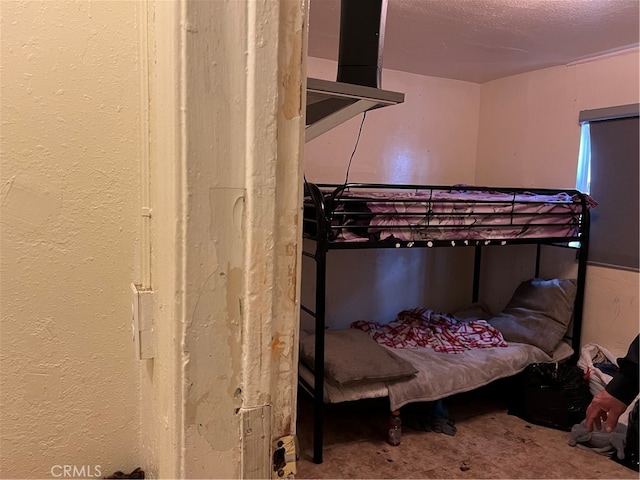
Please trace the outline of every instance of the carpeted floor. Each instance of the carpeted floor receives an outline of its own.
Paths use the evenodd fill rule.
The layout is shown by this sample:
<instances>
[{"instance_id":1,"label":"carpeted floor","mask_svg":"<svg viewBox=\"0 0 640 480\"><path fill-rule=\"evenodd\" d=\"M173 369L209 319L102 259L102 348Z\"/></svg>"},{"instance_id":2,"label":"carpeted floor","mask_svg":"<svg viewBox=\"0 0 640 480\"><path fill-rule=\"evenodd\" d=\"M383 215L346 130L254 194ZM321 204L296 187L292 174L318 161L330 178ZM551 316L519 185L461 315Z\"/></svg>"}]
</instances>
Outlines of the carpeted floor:
<instances>
[{"instance_id":1,"label":"carpeted floor","mask_svg":"<svg viewBox=\"0 0 640 480\"><path fill-rule=\"evenodd\" d=\"M488 478L511 479L537 478L588 479L639 479L638 473L598 454L568 445L569 432L534 425L507 413L507 408L491 391L465 394L449 399L445 403L457 431L454 436L433 432L419 431L404 425L401 445L393 447L386 443L386 430L389 407L387 398L327 406L325 419L324 463L317 465L312 462L311 422L312 418L311 399L301 390L298 399L298 436L300 444L300 458L297 465L299 479L378 478L414 478L467 479ZM402 414L409 424L424 405L414 405L404 409Z\"/></svg>"}]
</instances>

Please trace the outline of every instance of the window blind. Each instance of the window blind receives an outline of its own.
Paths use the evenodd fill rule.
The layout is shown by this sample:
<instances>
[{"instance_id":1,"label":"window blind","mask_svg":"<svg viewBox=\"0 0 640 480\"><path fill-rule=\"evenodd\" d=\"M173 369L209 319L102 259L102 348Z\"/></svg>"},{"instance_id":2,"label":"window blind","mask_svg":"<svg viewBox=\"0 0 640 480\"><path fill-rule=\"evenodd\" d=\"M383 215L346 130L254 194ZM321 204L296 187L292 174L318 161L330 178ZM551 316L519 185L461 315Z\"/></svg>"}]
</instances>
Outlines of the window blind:
<instances>
[{"instance_id":1,"label":"window blind","mask_svg":"<svg viewBox=\"0 0 640 480\"><path fill-rule=\"evenodd\" d=\"M591 181L590 194L598 202L598 206L591 211L591 221L589 255L589 261L592 263L638 270L639 266L639 153L639 125L637 108L634 116L593 121L589 121L591 136Z\"/></svg>"}]
</instances>

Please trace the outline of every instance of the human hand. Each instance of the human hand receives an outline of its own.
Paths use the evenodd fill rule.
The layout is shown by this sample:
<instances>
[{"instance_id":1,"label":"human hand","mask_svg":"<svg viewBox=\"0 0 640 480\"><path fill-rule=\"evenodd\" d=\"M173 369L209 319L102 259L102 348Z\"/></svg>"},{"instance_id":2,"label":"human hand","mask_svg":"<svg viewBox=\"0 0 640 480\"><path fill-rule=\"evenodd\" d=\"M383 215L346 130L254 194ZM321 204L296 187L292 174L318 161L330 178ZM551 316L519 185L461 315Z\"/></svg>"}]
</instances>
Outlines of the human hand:
<instances>
[{"instance_id":1,"label":"human hand","mask_svg":"<svg viewBox=\"0 0 640 480\"><path fill-rule=\"evenodd\" d=\"M612 432L617 425L619 417L626 411L627 405L610 394L605 389L593 397L591 402L586 411L586 426L588 432L592 432L595 425L598 430L601 430L604 423L607 432Z\"/></svg>"}]
</instances>

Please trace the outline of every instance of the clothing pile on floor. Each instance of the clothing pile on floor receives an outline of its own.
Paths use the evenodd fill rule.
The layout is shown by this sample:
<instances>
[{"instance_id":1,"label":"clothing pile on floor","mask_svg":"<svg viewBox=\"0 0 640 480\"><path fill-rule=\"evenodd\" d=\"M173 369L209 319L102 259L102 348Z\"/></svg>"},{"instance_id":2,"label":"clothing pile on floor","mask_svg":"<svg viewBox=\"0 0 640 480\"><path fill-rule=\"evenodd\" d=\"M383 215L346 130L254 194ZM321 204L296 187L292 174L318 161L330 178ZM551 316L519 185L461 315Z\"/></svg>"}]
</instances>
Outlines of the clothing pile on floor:
<instances>
[{"instance_id":1,"label":"clothing pile on floor","mask_svg":"<svg viewBox=\"0 0 640 480\"><path fill-rule=\"evenodd\" d=\"M638 347L639 337L635 337L626 356L618 359L607 349L597 344L587 344L583 346L578 365L584 372L584 376L588 379L591 392L594 396L606 388L609 393L630 407L619 417L617 427L611 432L607 432L603 425L601 430L587 431L586 420L573 426L568 444L589 450L599 454L608 456L617 462L636 471L640 470L640 454L638 445L639 431L639 407L640 397L638 393Z\"/></svg>"}]
</instances>

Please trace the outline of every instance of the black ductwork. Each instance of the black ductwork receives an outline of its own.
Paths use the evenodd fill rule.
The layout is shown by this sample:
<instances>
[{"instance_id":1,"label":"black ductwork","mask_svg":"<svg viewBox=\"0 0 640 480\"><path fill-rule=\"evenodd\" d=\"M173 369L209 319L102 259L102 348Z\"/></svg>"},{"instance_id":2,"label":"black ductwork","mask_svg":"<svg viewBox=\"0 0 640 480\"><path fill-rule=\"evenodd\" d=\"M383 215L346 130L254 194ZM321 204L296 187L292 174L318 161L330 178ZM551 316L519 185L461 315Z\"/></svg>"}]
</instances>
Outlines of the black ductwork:
<instances>
[{"instance_id":1,"label":"black ductwork","mask_svg":"<svg viewBox=\"0 0 640 480\"><path fill-rule=\"evenodd\" d=\"M340 33L337 81L347 83L377 88L381 88L382 56L387 8L387 0L341 0Z\"/></svg>"}]
</instances>

